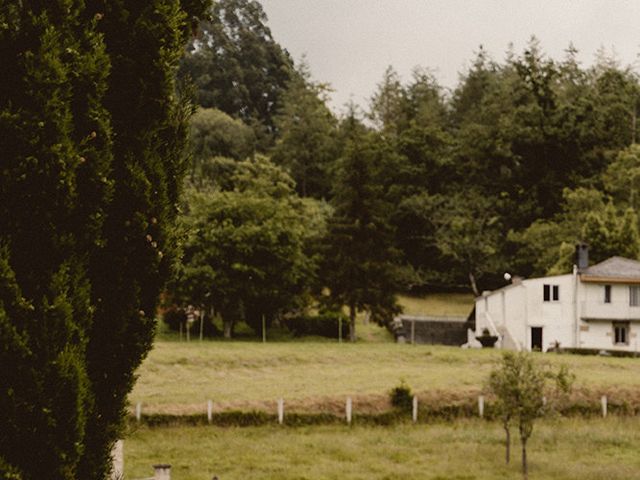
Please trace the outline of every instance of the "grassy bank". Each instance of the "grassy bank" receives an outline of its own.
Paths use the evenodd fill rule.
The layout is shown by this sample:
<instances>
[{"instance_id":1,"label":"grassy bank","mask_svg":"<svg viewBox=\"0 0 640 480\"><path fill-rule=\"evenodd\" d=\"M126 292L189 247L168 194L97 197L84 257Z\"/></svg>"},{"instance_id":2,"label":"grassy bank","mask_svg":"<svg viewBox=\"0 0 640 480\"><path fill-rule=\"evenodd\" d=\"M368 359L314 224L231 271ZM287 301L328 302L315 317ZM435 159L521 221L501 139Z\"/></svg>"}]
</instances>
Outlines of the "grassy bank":
<instances>
[{"instance_id":1,"label":"grassy bank","mask_svg":"<svg viewBox=\"0 0 640 480\"><path fill-rule=\"evenodd\" d=\"M453 293L434 293L422 296L398 295L398 303L402 306L404 314L413 315L452 316L458 316L467 317L473 308L474 304L474 299L471 294Z\"/></svg>"},{"instance_id":2,"label":"grassy bank","mask_svg":"<svg viewBox=\"0 0 640 480\"><path fill-rule=\"evenodd\" d=\"M512 466L504 465L503 434L499 425L492 422L466 420L448 424L442 423L428 426L360 427L329 426L293 428L264 427L239 429L210 427L142 428L132 433L125 441L125 465L127 478L140 478L150 476L152 463L172 463L172 478L179 480L203 480L218 475L221 480L248 479L354 479L490 480L519 478L518 450L515 446ZM625 480L636 478L640 465L637 447L640 442L640 420L609 418L604 420L561 420L541 422L535 429L529 451L531 479L576 480Z\"/></svg>"}]
</instances>

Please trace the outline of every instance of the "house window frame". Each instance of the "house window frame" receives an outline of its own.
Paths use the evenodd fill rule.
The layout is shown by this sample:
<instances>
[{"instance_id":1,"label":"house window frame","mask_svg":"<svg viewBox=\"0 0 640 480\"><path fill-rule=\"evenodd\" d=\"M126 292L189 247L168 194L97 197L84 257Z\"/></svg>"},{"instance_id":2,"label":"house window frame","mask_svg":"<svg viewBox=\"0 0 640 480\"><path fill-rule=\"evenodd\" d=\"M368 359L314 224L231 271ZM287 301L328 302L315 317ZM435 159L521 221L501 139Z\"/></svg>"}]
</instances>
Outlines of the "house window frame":
<instances>
[{"instance_id":1,"label":"house window frame","mask_svg":"<svg viewBox=\"0 0 640 480\"><path fill-rule=\"evenodd\" d=\"M560 302L559 288L559 284L543 284L543 302Z\"/></svg>"},{"instance_id":2,"label":"house window frame","mask_svg":"<svg viewBox=\"0 0 640 480\"><path fill-rule=\"evenodd\" d=\"M611 299L612 287L611 285L604 285L604 303L606 304L610 304L612 303Z\"/></svg>"},{"instance_id":3,"label":"house window frame","mask_svg":"<svg viewBox=\"0 0 640 480\"><path fill-rule=\"evenodd\" d=\"M634 307L640 306L640 286L638 285L629 285L629 306Z\"/></svg>"},{"instance_id":4,"label":"house window frame","mask_svg":"<svg viewBox=\"0 0 640 480\"><path fill-rule=\"evenodd\" d=\"M614 346L629 346L630 326L630 322L617 321L612 323L613 335L613 342Z\"/></svg>"}]
</instances>

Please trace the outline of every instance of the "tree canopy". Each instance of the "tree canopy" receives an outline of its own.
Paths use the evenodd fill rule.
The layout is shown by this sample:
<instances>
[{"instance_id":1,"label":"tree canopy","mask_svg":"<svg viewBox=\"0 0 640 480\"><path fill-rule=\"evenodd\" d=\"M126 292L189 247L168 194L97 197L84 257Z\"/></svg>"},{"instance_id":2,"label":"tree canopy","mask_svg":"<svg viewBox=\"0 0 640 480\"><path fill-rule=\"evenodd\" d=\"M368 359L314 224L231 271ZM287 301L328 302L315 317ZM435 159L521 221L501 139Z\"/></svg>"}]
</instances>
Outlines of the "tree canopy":
<instances>
[{"instance_id":1,"label":"tree canopy","mask_svg":"<svg viewBox=\"0 0 640 480\"><path fill-rule=\"evenodd\" d=\"M200 21L197 36L191 40L180 65L180 77L192 79L197 91L197 103L206 108L216 108L244 122L255 130L259 145L263 151L271 145L275 131L274 117L282 104L282 96L294 74L293 63L287 52L273 38L267 24L267 18L260 4L254 0L219 0L214 2L208 19Z\"/></svg>"},{"instance_id":2,"label":"tree canopy","mask_svg":"<svg viewBox=\"0 0 640 480\"><path fill-rule=\"evenodd\" d=\"M225 326L225 336L231 336L234 324L242 320L258 330L263 314L269 323L280 313L303 307L315 279L318 260L314 254L314 244L324 234L326 209L314 200L301 198L294 192L294 183L287 174L264 157L258 155L255 159L238 162L221 158L209 160L220 167L206 190L189 190L185 198L185 213L180 220L185 233L182 261L174 287L175 300L196 304L205 309L213 309L221 315Z\"/></svg>"}]
</instances>

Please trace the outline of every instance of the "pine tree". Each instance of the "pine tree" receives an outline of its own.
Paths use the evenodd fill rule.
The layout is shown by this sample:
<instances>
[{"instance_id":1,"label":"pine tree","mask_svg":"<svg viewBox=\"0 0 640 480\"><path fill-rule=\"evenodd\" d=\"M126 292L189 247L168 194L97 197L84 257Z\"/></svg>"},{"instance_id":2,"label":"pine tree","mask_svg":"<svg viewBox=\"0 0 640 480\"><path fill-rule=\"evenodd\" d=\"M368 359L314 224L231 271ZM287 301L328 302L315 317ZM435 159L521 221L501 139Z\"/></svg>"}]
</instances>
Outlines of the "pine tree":
<instances>
[{"instance_id":1,"label":"pine tree","mask_svg":"<svg viewBox=\"0 0 640 480\"><path fill-rule=\"evenodd\" d=\"M328 198L331 184L329 171L337 156L336 133L337 123L332 113L326 105L328 88L326 85L313 82L307 65L303 60L297 70L297 75L289 82L287 91L282 95L282 107L275 118L275 123L279 136L271 155L274 162L288 169L295 181L298 192L303 196L311 196L317 198Z\"/></svg>"},{"instance_id":2,"label":"pine tree","mask_svg":"<svg viewBox=\"0 0 640 480\"><path fill-rule=\"evenodd\" d=\"M398 256L393 246L393 231L388 218L389 207L386 203L382 183L376 174L376 165L381 162L370 135L363 132L359 122L352 118L346 122L349 132L345 149L339 162L337 180L332 202L335 210L329 222L329 233L326 242L324 277L330 290L333 303L337 306L346 305L349 310L351 342L356 340L355 322L357 310L364 310L372 313L372 318L384 326L399 309L395 300L397 285L396 263Z\"/></svg>"}]
</instances>

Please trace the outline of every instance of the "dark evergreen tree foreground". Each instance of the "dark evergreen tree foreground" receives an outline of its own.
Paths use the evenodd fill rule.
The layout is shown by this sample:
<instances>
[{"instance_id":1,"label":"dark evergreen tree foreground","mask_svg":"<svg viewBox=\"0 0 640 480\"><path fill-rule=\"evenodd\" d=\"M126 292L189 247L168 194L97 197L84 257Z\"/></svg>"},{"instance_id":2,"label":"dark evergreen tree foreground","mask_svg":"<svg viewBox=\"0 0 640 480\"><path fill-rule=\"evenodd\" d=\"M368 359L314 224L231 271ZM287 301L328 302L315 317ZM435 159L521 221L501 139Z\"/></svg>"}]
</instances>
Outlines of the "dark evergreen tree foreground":
<instances>
[{"instance_id":1,"label":"dark evergreen tree foreground","mask_svg":"<svg viewBox=\"0 0 640 480\"><path fill-rule=\"evenodd\" d=\"M183 150L188 112L176 93L174 72L195 16L205 11L205 0L103 1L62 0L45 2L27 1L4 2L0 15L0 151L0 395L0 478L47 479L104 478L110 467L110 448L119 435L126 397L133 384L133 372L151 346L156 300L165 278L172 251L171 230L184 161Z\"/></svg>"}]
</instances>

